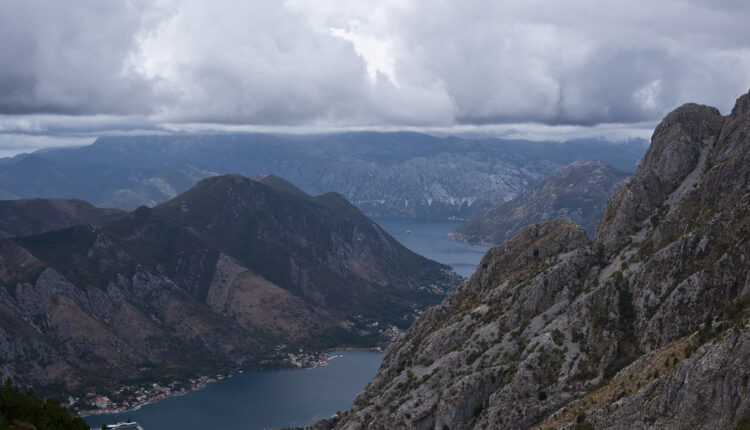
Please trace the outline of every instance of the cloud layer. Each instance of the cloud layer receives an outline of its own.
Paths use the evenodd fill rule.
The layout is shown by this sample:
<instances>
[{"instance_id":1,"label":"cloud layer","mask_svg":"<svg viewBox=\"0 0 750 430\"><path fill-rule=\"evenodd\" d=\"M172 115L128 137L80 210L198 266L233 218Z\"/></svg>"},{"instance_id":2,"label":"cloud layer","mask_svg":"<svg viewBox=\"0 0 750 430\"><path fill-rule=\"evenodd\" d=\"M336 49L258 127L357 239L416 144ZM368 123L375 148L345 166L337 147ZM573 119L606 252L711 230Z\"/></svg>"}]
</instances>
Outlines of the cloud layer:
<instances>
[{"instance_id":1,"label":"cloud layer","mask_svg":"<svg viewBox=\"0 0 750 430\"><path fill-rule=\"evenodd\" d=\"M0 3L0 132L30 121L43 129L72 115L71 124L105 123L170 124L235 124L260 126L353 127L442 127L507 124L532 122L556 126L654 122L675 106L690 101L714 105L726 113L736 97L750 88L750 3L737 1L715 2L666 0L658 2L639 0L624 2L594 0L554 1L435 1L233 0L134 0L111 2L92 0L8 0Z\"/></svg>"}]
</instances>

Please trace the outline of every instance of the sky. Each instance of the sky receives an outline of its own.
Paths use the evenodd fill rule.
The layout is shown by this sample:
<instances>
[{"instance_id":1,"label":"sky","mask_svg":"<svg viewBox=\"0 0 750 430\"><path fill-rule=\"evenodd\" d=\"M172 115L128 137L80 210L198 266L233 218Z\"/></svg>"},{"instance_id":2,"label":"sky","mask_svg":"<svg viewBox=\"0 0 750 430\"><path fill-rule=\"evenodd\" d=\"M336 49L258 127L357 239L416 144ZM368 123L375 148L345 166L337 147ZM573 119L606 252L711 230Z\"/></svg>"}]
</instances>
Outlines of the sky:
<instances>
[{"instance_id":1,"label":"sky","mask_svg":"<svg viewBox=\"0 0 750 430\"><path fill-rule=\"evenodd\" d=\"M663 115L687 101L711 105L727 114L738 97L750 88L750 2L743 0L694 1L690 0L570 0L566 1L432 0L204 0L0 0L0 155L10 155L43 147L89 143L99 135L215 131L258 131L307 132L370 129L483 134L504 137L559 140L574 137L647 138Z\"/></svg>"}]
</instances>

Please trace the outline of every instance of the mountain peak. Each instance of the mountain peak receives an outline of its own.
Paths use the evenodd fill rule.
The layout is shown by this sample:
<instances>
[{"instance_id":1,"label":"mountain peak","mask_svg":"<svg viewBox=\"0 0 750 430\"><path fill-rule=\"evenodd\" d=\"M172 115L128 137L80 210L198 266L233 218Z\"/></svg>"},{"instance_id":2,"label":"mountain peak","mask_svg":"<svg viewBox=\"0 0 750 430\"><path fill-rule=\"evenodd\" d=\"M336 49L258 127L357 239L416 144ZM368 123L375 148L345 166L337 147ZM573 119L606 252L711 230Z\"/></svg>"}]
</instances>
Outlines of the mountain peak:
<instances>
[{"instance_id":1,"label":"mountain peak","mask_svg":"<svg viewBox=\"0 0 750 430\"><path fill-rule=\"evenodd\" d=\"M270 270L269 280L296 293L309 294L311 298L321 303L342 303L364 292L355 292L348 289L353 278L347 279L348 271L337 267L335 271L343 276L333 276L321 267L318 258L333 249L338 249L338 255L348 255L355 251L348 241L359 234L384 246L376 251L387 258L371 260L352 254L347 261L336 264L356 266L363 272L358 274L376 283L386 282L389 277L403 276L412 277L408 272L422 273L427 268L440 266L411 253L382 231L344 198L335 192L312 198L287 181L272 175L265 175L252 180L240 175L225 175L205 179L183 194L155 209L160 216L176 221L251 269L263 274ZM317 268L303 275L298 273L300 264ZM403 259L397 264L391 264L398 258ZM334 235L330 226L336 226Z\"/></svg>"},{"instance_id":2,"label":"mountain peak","mask_svg":"<svg viewBox=\"0 0 750 430\"><path fill-rule=\"evenodd\" d=\"M607 200L628 175L601 161L576 161L553 172L537 186L523 192L513 199L495 207L474 218L451 234L451 238L494 245L507 239L525 225L539 223L561 217L568 217L586 229L589 234L593 236Z\"/></svg>"},{"instance_id":3,"label":"mountain peak","mask_svg":"<svg viewBox=\"0 0 750 430\"><path fill-rule=\"evenodd\" d=\"M264 184L278 191L279 191L305 198L309 198L310 196L302 190L290 182L273 174L261 174L253 178L254 181Z\"/></svg>"},{"instance_id":4,"label":"mountain peak","mask_svg":"<svg viewBox=\"0 0 750 430\"><path fill-rule=\"evenodd\" d=\"M624 173L619 171L610 165L601 161L577 161L553 171L547 178L542 181L542 184L558 178L569 178L586 179L584 177L599 174L613 174L619 177L625 177Z\"/></svg>"},{"instance_id":5,"label":"mountain peak","mask_svg":"<svg viewBox=\"0 0 750 430\"><path fill-rule=\"evenodd\" d=\"M604 168L609 165L599 160L594 160L592 161L575 161L566 166L565 166L558 170L569 168L578 168L582 167L597 168Z\"/></svg>"},{"instance_id":6,"label":"mountain peak","mask_svg":"<svg viewBox=\"0 0 750 430\"><path fill-rule=\"evenodd\" d=\"M591 242L584 229L576 224L568 218L558 218L551 221L530 225L523 228L504 242L488 251L483 258L477 272L480 284L485 285L491 281L495 281L503 274L509 274L522 269L534 261L573 250Z\"/></svg>"},{"instance_id":7,"label":"mountain peak","mask_svg":"<svg viewBox=\"0 0 750 430\"><path fill-rule=\"evenodd\" d=\"M229 186L234 185L243 185L247 184L252 180L242 175L235 173L231 173L229 174L221 175L209 177L198 182L198 183L221 184Z\"/></svg>"},{"instance_id":8,"label":"mountain peak","mask_svg":"<svg viewBox=\"0 0 750 430\"><path fill-rule=\"evenodd\" d=\"M750 112L750 89L748 93L744 94L737 99L734 107L730 115L731 118L736 118L744 115L748 115Z\"/></svg>"},{"instance_id":9,"label":"mountain peak","mask_svg":"<svg viewBox=\"0 0 750 430\"><path fill-rule=\"evenodd\" d=\"M642 220L655 208L661 206L689 174L697 171L704 164L726 121L716 108L697 104L690 103L681 106L669 113L654 130L651 144L630 181L614 194L608 202L596 233L596 241L610 251L618 248L627 241L628 236L636 232Z\"/></svg>"}]
</instances>

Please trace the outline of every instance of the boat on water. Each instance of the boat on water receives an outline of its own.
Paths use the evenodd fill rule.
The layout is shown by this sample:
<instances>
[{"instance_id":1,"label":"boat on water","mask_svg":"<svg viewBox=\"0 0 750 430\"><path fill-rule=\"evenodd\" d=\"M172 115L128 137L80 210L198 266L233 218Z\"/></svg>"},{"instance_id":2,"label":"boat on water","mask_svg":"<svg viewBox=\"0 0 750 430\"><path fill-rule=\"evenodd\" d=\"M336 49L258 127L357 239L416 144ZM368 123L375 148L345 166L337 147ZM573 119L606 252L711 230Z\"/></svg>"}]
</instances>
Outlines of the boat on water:
<instances>
[{"instance_id":1,"label":"boat on water","mask_svg":"<svg viewBox=\"0 0 750 430\"><path fill-rule=\"evenodd\" d=\"M113 430L145 430L136 422L117 422L119 423L108 425L102 426L102 429ZM98 428L92 428L92 430L101 430Z\"/></svg>"}]
</instances>

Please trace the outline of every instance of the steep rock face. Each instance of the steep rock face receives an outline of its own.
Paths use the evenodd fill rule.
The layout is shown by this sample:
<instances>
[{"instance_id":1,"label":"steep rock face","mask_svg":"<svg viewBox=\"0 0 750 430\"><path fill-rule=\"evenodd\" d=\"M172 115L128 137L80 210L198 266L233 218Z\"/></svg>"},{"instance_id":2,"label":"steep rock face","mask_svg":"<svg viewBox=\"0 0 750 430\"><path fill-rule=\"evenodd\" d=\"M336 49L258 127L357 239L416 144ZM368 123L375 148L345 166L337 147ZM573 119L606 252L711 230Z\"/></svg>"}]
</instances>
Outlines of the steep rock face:
<instances>
[{"instance_id":1,"label":"steep rock face","mask_svg":"<svg viewBox=\"0 0 750 430\"><path fill-rule=\"evenodd\" d=\"M163 383L264 365L282 365L287 352L301 348L320 349L338 346L374 346L388 339L385 330L391 325L405 329L422 309L441 300L460 279L446 267L408 251L339 195L308 196L279 178L267 178L285 191L236 175L206 179L187 192L156 208L142 207L104 226L80 225L0 242L0 378L10 377L47 395L73 394L81 396L93 389L119 402L129 394L118 389L145 381Z\"/></svg>"},{"instance_id":2,"label":"steep rock face","mask_svg":"<svg viewBox=\"0 0 750 430\"><path fill-rule=\"evenodd\" d=\"M449 236L454 239L491 245L499 244L510 237L522 227L562 217L567 217L585 228L588 233L593 236L607 200L622 184L627 175L602 162L592 161L590 162L576 162L555 171L538 185L521 193L513 199L489 210L460 227Z\"/></svg>"},{"instance_id":3,"label":"steep rock face","mask_svg":"<svg viewBox=\"0 0 750 430\"><path fill-rule=\"evenodd\" d=\"M708 155L704 147L712 146L722 129L724 119L715 108L693 104L686 104L667 115L655 130L652 139L652 143L632 179L618 190L615 196L609 200L601 220L602 225L597 231L596 241L609 249L616 248L623 243L627 236L635 232L639 225L654 208L664 202L666 198L683 180L689 173L694 171L702 153Z\"/></svg>"},{"instance_id":4,"label":"steep rock face","mask_svg":"<svg viewBox=\"0 0 750 430\"><path fill-rule=\"evenodd\" d=\"M490 251L480 264L477 273L442 304L427 311L407 334L390 347L377 376L356 400L354 408L339 426L343 428L401 428L411 426L415 428L467 428L487 406L487 398L493 398L492 413L504 417L493 428L532 423L534 415L541 411L538 399L539 381L550 379L559 366L570 366L573 354L567 355L553 342L547 322L564 312L565 306L581 294L584 270L597 258L593 246L583 229L566 220L555 221L525 228L505 244ZM559 255L540 254L548 246L564 253ZM548 274L546 280L530 276L528 272ZM527 347L532 345L533 353L523 355Z\"/></svg>"},{"instance_id":5,"label":"steep rock face","mask_svg":"<svg viewBox=\"0 0 750 430\"><path fill-rule=\"evenodd\" d=\"M609 428L627 425L631 428L732 428L739 418L750 416L750 404L743 399L749 388L747 364L750 359L750 329L729 332L715 343L709 343L701 347L682 363L675 365L667 362L675 356L670 356L667 348L636 363L634 367L641 365L640 372L667 371L667 375L644 383L644 387L630 396L591 412L587 419L597 428ZM622 382L623 376L615 381Z\"/></svg>"},{"instance_id":6,"label":"steep rock face","mask_svg":"<svg viewBox=\"0 0 750 430\"><path fill-rule=\"evenodd\" d=\"M750 400L744 395L750 387L750 369L745 364L750 351L750 265L750 164L749 113L750 93L741 97L731 115L722 118L715 109L693 105L679 107L656 129L651 147L629 184L611 197L594 242L588 241L565 220L525 229L488 253L475 274L440 305L428 310L401 339L389 348L380 370L348 412L316 425L320 428L453 428L570 428L587 423L597 428L731 428L750 413Z\"/></svg>"}]
</instances>

